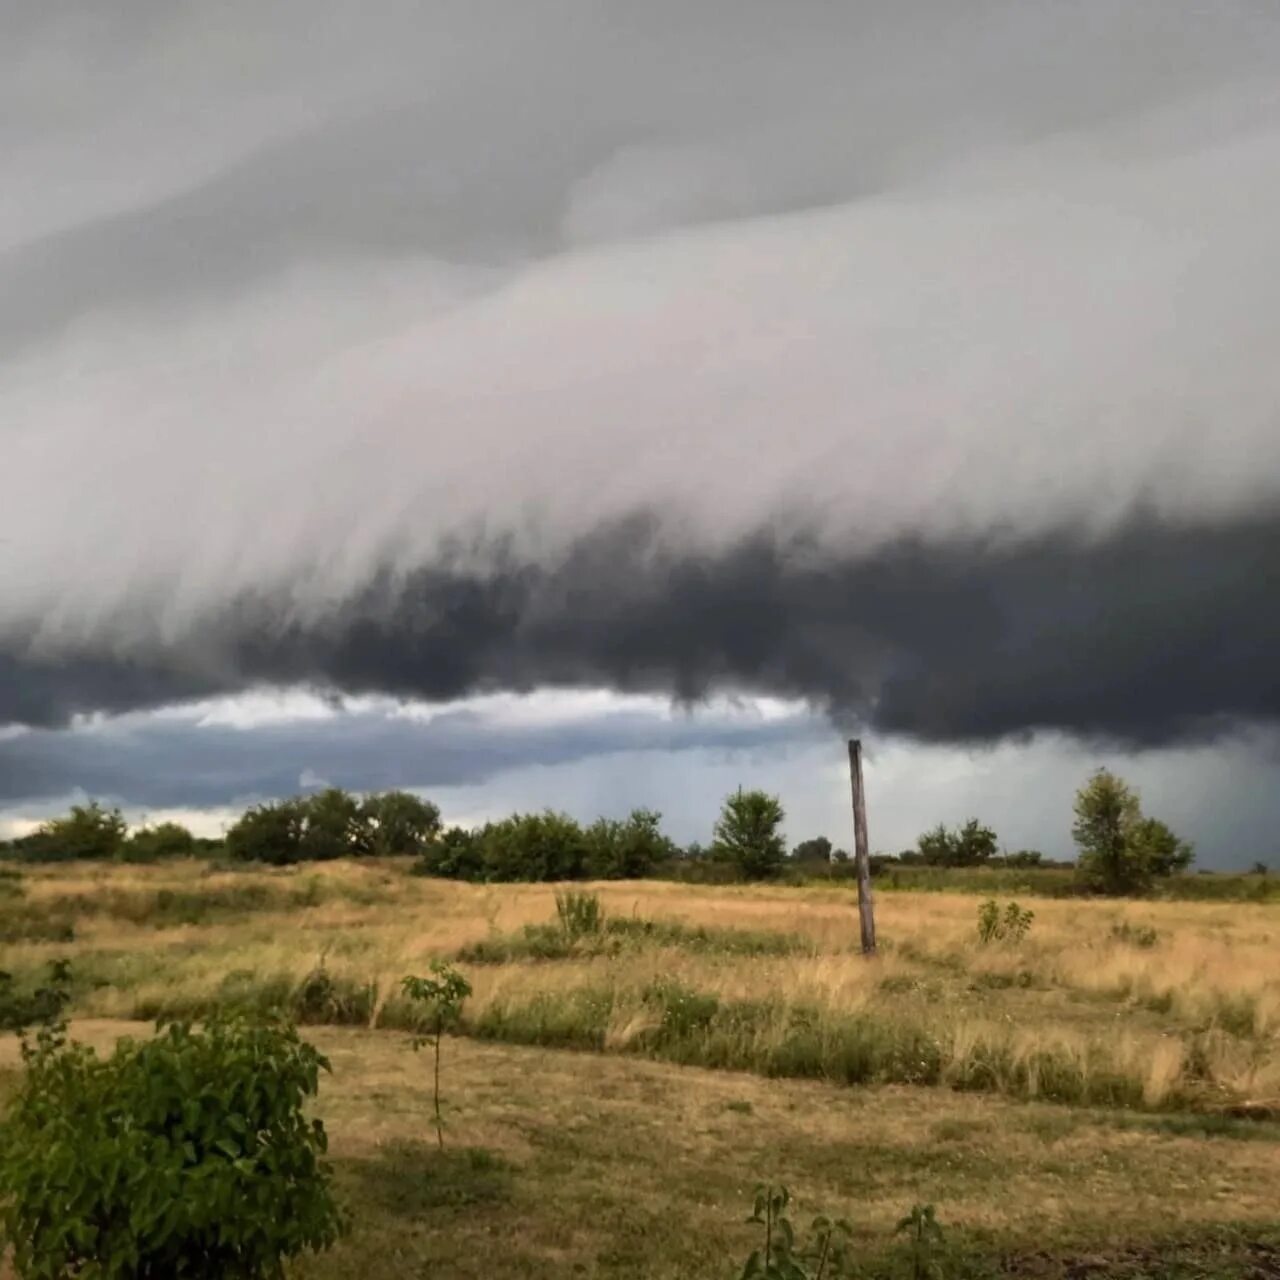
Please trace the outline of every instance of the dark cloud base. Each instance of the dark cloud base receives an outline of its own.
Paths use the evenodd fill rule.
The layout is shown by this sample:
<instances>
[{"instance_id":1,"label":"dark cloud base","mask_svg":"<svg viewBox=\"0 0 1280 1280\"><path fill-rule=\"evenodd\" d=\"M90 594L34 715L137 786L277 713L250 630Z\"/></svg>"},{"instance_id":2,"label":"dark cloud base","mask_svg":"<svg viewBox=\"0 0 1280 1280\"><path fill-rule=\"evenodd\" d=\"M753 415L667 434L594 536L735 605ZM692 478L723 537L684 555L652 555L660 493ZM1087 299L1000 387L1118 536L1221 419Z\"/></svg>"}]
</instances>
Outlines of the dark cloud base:
<instances>
[{"instance_id":1,"label":"dark cloud base","mask_svg":"<svg viewBox=\"0 0 1280 1280\"><path fill-rule=\"evenodd\" d=\"M837 720L931 741L978 742L1047 729L1149 746L1213 736L1240 722L1280 720L1280 510L1213 526L1173 527L1142 517L1101 542L1058 536L1031 541L903 542L869 552L834 555L812 539L762 532L714 556L673 551L656 517L638 515L585 536L550 568L524 560L513 543L493 546L484 573L447 554L405 576L382 572L341 607L304 626L271 599L240 600L184 646L127 662L104 653L84 653L51 666L0 651L0 720L56 726L76 711L135 709L265 683L443 700L479 691L561 685L658 692L689 701L726 686L805 699Z\"/></svg>"}]
</instances>

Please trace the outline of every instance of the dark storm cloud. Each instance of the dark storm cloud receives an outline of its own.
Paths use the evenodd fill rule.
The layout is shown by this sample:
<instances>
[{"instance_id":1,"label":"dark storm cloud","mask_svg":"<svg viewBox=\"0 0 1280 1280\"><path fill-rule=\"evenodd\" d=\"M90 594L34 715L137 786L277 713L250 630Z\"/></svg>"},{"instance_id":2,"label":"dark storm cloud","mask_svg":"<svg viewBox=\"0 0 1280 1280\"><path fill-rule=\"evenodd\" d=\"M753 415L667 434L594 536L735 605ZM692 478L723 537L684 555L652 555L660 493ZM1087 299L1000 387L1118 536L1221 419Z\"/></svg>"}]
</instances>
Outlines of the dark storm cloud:
<instances>
[{"instance_id":1,"label":"dark storm cloud","mask_svg":"<svg viewBox=\"0 0 1280 1280\"><path fill-rule=\"evenodd\" d=\"M245 729L225 724L199 724L178 716L127 718L71 732L35 730L0 741L0 806L57 798L78 791L137 807L215 807L296 793L309 777L355 790L475 785L517 767L561 765L623 752L665 752L691 750L774 749L814 738L816 725L802 715L766 721L717 717L668 719L643 711L607 711L584 722L525 725L496 722L472 710L443 711L428 720L390 716L383 710L357 710L326 720L283 721Z\"/></svg>"},{"instance_id":2,"label":"dark storm cloud","mask_svg":"<svg viewBox=\"0 0 1280 1280\"><path fill-rule=\"evenodd\" d=\"M939 741L984 741L1047 727L1145 744L1205 735L1240 721L1276 719L1280 238L1280 14L1251 0L1004 0L832 3L406 3L88 4L23 5L0 48L0 158L14 198L0 212L0 720L57 726L77 711L123 711L271 683L438 699L480 690L602 684L695 699L722 686L800 696L845 721Z\"/></svg>"},{"instance_id":3,"label":"dark storm cloud","mask_svg":"<svg viewBox=\"0 0 1280 1280\"><path fill-rule=\"evenodd\" d=\"M150 678L97 661L49 672L10 660L0 668L0 719L57 722L68 710L150 703L264 683L443 700L489 689L531 690L543 685L606 686L695 700L726 686L806 699L839 720L924 739L977 742L1044 728L1144 745L1214 736L1247 721L1280 720L1280 512L1213 526L1178 529L1144 517L1102 541L1046 537L1005 546L991 539L934 546L913 540L838 558L814 540L762 533L715 555L688 556L663 546L657 520L635 517L582 539L551 568L523 561L509 544L484 574L443 563L399 575L385 574L334 610L305 623L274 615L271 602L244 600L184 649L169 649Z\"/></svg>"}]
</instances>

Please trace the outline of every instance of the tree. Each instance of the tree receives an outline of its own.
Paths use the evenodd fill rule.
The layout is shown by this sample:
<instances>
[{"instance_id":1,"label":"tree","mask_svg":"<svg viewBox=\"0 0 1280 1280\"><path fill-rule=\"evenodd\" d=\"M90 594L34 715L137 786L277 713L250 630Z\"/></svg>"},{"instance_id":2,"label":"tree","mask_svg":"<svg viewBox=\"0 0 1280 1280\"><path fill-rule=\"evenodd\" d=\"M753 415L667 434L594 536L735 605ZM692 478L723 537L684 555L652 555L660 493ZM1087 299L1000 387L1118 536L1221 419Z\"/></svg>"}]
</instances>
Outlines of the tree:
<instances>
[{"instance_id":1,"label":"tree","mask_svg":"<svg viewBox=\"0 0 1280 1280\"><path fill-rule=\"evenodd\" d=\"M304 822L300 854L304 860L324 861L352 856L367 851L373 842L370 829L359 800L341 788L331 787L301 800Z\"/></svg>"},{"instance_id":2,"label":"tree","mask_svg":"<svg viewBox=\"0 0 1280 1280\"><path fill-rule=\"evenodd\" d=\"M154 826L142 827L132 833L119 854L122 860L129 862L147 863L167 858L188 857L195 853L196 841L190 830L176 822L163 822Z\"/></svg>"},{"instance_id":3,"label":"tree","mask_svg":"<svg viewBox=\"0 0 1280 1280\"><path fill-rule=\"evenodd\" d=\"M382 855L422 855L428 844L437 838L441 830L441 816L437 805L404 791L394 790L367 797L360 809L371 838L370 852Z\"/></svg>"},{"instance_id":4,"label":"tree","mask_svg":"<svg viewBox=\"0 0 1280 1280\"><path fill-rule=\"evenodd\" d=\"M1194 858L1194 850L1191 844L1181 839L1162 821L1156 818L1144 817L1135 824L1130 838L1135 851L1144 861L1149 875L1163 877L1183 872L1190 866Z\"/></svg>"},{"instance_id":5,"label":"tree","mask_svg":"<svg viewBox=\"0 0 1280 1280\"><path fill-rule=\"evenodd\" d=\"M587 874L595 878L620 879L638 879L651 874L657 865L675 856L675 845L661 830L661 814L655 811L638 807L623 821L604 818L598 819L585 832Z\"/></svg>"},{"instance_id":6,"label":"tree","mask_svg":"<svg viewBox=\"0 0 1280 1280\"><path fill-rule=\"evenodd\" d=\"M1153 877L1167 876L1186 869L1193 859L1193 846L1179 839L1164 822L1143 816L1138 795L1125 781L1106 769L1098 769L1075 796L1073 837L1080 851L1078 865L1085 882L1104 893L1115 894L1138 892L1148 888Z\"/></svg>"},{"instance_id":7,"label":"tree","mask_svg":"<svg viewBox=\"0 0 1280 1280\"><path fill-rule=\"evenodd\" d=\"M488 824L480 831L478 838L486 879L497 881L558 881L582 878L587 852L585 836L579 824L567 815L548 810L541 814L515 815L498 822Z\"/></svg>"},{"instance_id":8,"label":"tree","mask_svg":"<svg viewBox=\"0 0 1280 1280\"><path fill-rule=\"evenodd\" d=\"M920 836L918 842L919 860L926 864L950 867L982 865L995 855L998 845L996 833L975 818L969 818L962 827L952 831L942 824Z\"/></svg>"},{"instance_id":9,"label":"tree","mask_svg":"<svg viewBox=\"0 0 1280 1280\"><path fill-rule=\"evenodd\" d=\"M761 790L740 790L726 799L714 830L714 848L719 855L734 863L745 880L771 879L780 872L785 856L785 847L781 827L785 814L779 799Z\"/></svg>"},{"instance_id":10,"label":"tree","mask_svg":"<svg viewBox=\"0 0 1280 1280\"><path fill-rule=\"evenodd\" d=\"M791 859L795 862L803 862L829 864L832 860L833 851L831 841L824 836L818 836L801 842L794 847L791 853Z\"/></svg>"},{"instance_id":11,"label":"tree","mask_svg":"<svg viewBox=\"0 0 1280 1280\"><path fill-rule=\"evenodd\" d=\"M246 811L227 831L225 844L228 856L238 860L263 862L273 865L292 865L303 858L302 848L308 814L303 802L295 798L255 806Z\"/></svg>"},{"instance_id":12,"label":"tree","mask_svg":"<svg viewBox=\"0 0 1280 1280\"><path fill-rule=\"evenodd\" d=\"M95 800L86 805L73 806L69 815L46 821L31 835L19 842L21 856L31 861L44 862L116 858L121 852L126 840L127 826L119 808L105 809Z\"/></svg>"},{"instance_id":13,"label":"tree","mask_svg":"<svg viewBox=\"0 0 1280 1280\"><path fill-rule=\"evenodd\" d=\"M428 844L412 869L415 874L473 881L483 881L485 870L483 855L478 833L462 827L454 826L443 831L438 838Z\"/></svg>"}]
</instances>

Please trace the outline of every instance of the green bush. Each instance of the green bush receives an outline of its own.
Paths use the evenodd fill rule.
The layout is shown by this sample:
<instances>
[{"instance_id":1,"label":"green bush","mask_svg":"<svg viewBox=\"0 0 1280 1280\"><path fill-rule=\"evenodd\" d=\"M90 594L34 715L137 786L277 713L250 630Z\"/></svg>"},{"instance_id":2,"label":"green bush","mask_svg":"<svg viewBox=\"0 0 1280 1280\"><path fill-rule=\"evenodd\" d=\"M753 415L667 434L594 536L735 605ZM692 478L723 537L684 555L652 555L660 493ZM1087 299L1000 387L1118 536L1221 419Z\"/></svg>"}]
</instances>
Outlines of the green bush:
<instances>
[{"instance_id":1,"label":"green bush","mask_svg":"<svg viewBox=\"0 0 1280 1280\"><path fill-rule=\"evenodd\" d=\"M982 824L975 818L971 818L961 827L953 831L942 825L921 835L918 840L918 859L926 865L950 867L979 866L989 862L997 852L998 842L994 830Z\"/></svg>"},{"instance_id":2,"label":"green bush","mask_svg":"<svg viewBox=\"0 0 1280 1280\"><path fill-rule=\"evenodd\" d=\"M75 805L68 816L46 821L33 833L15 843L15 851L24 859L34 862L53 862L83 859L108 859L116 857L123 851L128 827L119 809L105 809L95 800L86 805Z\"/></svg>"},{"instance_id":3,"label":"green bush","mask_svg":"<svg viewBox=\"0 0 1280 1280\"><path fill-rule=\"evenodd\" d=\"M1030 929L1035 914L1029 909L1021 908L1017 902L1008 902L1002 913L999 903L993 899L988 899L978 909L978 932L980 941L984 944L1007 941L1016 943L1022 941Z\"/></svg>"},{"instance_id":4,"label":"green bush","mask_svg":"<svg viewBox=\"0 0 1280 1280\"><path fill-rule=\"evenodd\" d=\"M154 862L162 859L191 856L195 851L196 844L194 836L186 827L174 822L164 822L151 827L143 827L133 832L122 848L119 855L123 861L143 863Z\"/></svg>"},{"instance_id":5,"label":"green bush","mask_svg":"<svg viewBox=\"0 0 1280 1280\"><path fill-rule=\"evenodd\" d=\"M587 846L584 834L579 824L567 815L548 810L540 814L516 815L484 827L478 835L484 878L491 881L561 881L581 878L586 864Z\"/></svg>"},{"instance_id":6,"label":"green bush","mask_svg":"<svg viewBox=\"0 0 1280 1280\"><path fill-rule=\"evenodd\" d=\"M232 1280L282 1277L284 1259L333 1244L343 1224L332 1191L323 1124L302 1114L328 1063L289 1026L250 1022L232 1015L213 1015L200 1031L184 1023L172 1024L147 1041L121 1040L109 1058L99 1058L90 1048L47 1038L34 1050L27 1046L25 1075L0 1134L0 1222L19 1277L91 1276L111 1280L139 1277L184 1277Z\"/></svg>"},{"instance_id":7,"label":"green bush","mask_svg":"<svg viewBox=\"0 0 1280 1280\"><path fill-rule=\"evenodd\" d=\"M408 792L394 790L369 796L361 805L360 816L365 825L370 852L381 855L422 855L438 836L441 828L440 812L437 806Z\"/></svg>"},{"instance_id":8,"label":"green bush","mask_svg":"<svg viewBox=\"0 0 1280 1280\"><path fill-rule=\"evenodd\" d=\"M586 830L586 872L594 879L631 879L647 877L659 865L675 855L675 844L660 831L661 815L655 811L641 808L635 810L623 821L605 818L599 819Z\"/></svg>"},{"instance_id":9,"label":"green bush","mask_svg":"<svg viewBox=\"0 0 1280 1280\"><path fill-rule=\"evenodd\" d=\"M426 846L412 869L414 874L457 879L476 882L485 879L485 867L479 834L463 827L454 826L445 830Z\"/></svg>"}]
</instances>

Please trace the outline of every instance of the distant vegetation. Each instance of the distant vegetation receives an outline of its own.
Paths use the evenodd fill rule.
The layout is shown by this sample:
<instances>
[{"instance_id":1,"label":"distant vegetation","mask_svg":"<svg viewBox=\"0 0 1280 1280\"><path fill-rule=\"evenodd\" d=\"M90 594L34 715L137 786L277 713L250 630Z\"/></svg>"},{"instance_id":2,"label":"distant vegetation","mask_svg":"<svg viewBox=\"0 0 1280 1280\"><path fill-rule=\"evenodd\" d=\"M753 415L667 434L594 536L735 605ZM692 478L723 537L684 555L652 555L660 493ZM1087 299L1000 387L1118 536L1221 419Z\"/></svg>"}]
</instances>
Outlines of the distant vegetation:
<instances>
[{"instance_id":1,"label":"distant vegetation","mask_svg":"<svg viewBox=\"0 0 1280 1280\"><path fill-rule=\"evenodd\" d=\"M397 790L361 796L331 786L316 793L258 804L243 813L220 840L200 840L180 824L169 822L129 829L120 811L94 802L77 806L0 850L32 864L86 859L144 863L201 854L238 862L282 866L364 856L412 856L417 874L482 883L665 878L697 883L854 881L856 867L849 853L821 834L802 840L788 850L783 834L784 810L778 797L760 789L739 790L724 799L709 845L680 845L663 831L660 813L639 807L623 818L602 817L587 825L556 810L513 815L472 828L443 825L438 806L414 794ZM1069 896L1085 894L1264 899L1280 895L1280 884L1267 880L1267 864L1255 861L1249 876L1187 876L1194 849L1163 821L1143 813L1136 791L1115 775L1102 769L1084 783L1075 800L1072 832L1080 852L1078 862L1052 861L1036 850L1002 851L996 830L974 816L951 828L943 823L922 833L913 849L870 856L871 872L880 888Z\"/></svg>"}]
</instances>

